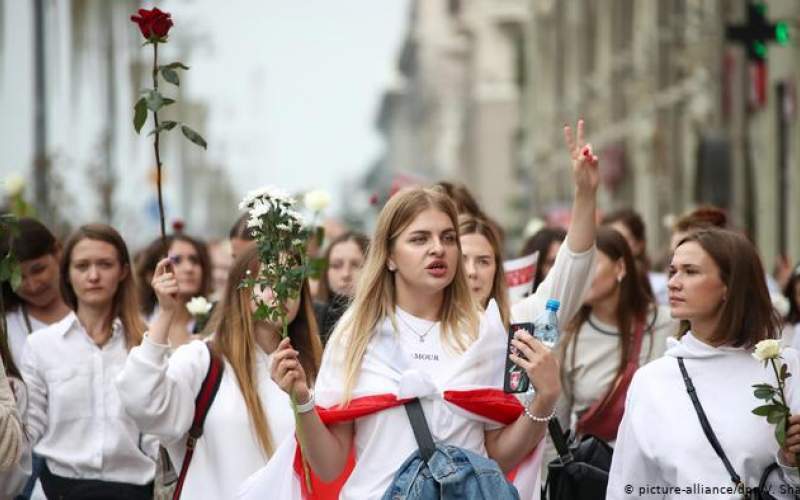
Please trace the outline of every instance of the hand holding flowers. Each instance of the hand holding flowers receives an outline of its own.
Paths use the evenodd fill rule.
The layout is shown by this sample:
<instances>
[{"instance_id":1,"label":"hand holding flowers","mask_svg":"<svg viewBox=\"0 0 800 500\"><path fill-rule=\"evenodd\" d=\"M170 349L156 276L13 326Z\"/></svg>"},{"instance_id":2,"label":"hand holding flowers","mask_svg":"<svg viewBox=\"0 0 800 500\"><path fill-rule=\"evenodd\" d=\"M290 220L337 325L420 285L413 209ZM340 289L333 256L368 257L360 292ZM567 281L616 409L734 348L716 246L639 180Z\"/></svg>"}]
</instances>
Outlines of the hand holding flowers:
<instances>
[{"instance_id":1,"label":"hand holding flowers","mask_svg":"<svg viewBox=\"0 0 800 500\"><path fill-rule=\"evenodd\" d=\"M769 364L774 371L778 387L766 383L754 385L754 397L767 403L752 409L753 414L766 417L768 422L775 425L775 437L781 448L782 459L790 466L800 466L800 458L798 454L800 450L800 415L792 416L785 395L785 388L786 380L792 375L788 370L788 365L782 362L780 341L775 339L767 339L759 342L752 355L756 359L763 362L765 367Z\"/></svg>"}]
</instances>

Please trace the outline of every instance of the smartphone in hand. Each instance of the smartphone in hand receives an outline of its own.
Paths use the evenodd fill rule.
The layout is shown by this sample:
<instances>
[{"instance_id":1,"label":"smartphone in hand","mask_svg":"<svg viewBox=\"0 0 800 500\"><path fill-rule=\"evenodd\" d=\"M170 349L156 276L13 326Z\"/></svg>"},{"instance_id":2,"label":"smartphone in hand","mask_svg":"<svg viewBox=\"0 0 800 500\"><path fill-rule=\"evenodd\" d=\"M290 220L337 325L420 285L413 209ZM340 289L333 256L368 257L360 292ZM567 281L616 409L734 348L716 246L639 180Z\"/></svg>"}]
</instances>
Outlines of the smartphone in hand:
<instances>
[{"instance_id":1,"label":"smartphone in hand","mask_svg":"<svg viewBox=\"0 0 800 500\"><path fill-rule=\"evenodd\" d=\"M508 333L506 360L504 378L504 392L509 393L523 393L528 391L530 383L527 373L523 368L515 364L509 357L510 353L520 357L525 357L512 345L511 341L514 337L515 332L519 330L525 330L532 334L534 327L533 323L526 322L524 323L514 323L510 325Z\"/></svg>"}]
</instances>

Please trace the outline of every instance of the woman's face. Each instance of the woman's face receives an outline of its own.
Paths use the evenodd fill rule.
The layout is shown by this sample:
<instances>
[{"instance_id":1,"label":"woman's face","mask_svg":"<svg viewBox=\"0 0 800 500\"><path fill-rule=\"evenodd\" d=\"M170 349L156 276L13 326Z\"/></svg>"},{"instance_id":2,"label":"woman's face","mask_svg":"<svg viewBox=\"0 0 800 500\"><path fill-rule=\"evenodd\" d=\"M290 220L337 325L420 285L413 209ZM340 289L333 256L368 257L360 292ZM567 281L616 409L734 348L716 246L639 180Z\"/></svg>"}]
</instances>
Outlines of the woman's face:
<instances>
[{"instance_id":1,"label":"woman's face","mask_svg":"<svg viewBox=\"0 0 800 500\"><path fill-rule=\"evenodd\" d=\"M672 316L678 319L692 321L706 321L718 315L727 293L727 288L721 279L719 267L707 252L696 242L691 241L681 245L675 250L669 270L670 277L668 282L669 300Z\"/></svg>"},{"instance_id":2,"label":"woman's face","mask_svg":"<svg viewBox=\"0 0 800 500\"><path fill-rule=\"evenodd\" d=\"M364 256L358 244L350 239L337 244L330 250L327 277L330 288L334 293L348 297L352 297L354 293L354 286L357 281L362 267L364 263Z\"/></svg>"},{"instance_id":3,"label":"woman's face","mask_svg":"<svg viewBox=\"0 0 800 500\"><path fill-rule=\"evenodd\" d=\"M54 254L47 254L41 257L27 260L21 262L22 280L21 285L15 292L23 301L37 308L43 308L52 304L60 298L58 256Z\"/></svg>"},{"instance_id":4,"label":"woman's face","mask_svg":"<svg viewBox=\"0 0 800 500\"><path fill-rule=\"evenodd\" d=\"M601 251L597 251L595 274L590 288L584 300L585 304L592 306L613 296L618 295L620 282L625 275L625 267L622 259L612 260L608 255Z\"/></svg>"},{"instance_id":5,"label":"woman's face","mask_svg":"<svg viewBox=\"0 0 800 500\"><path fill-rule=\"evenodd\" d=\"M417 215L414 219L395 239L390 252L387 264L390 270L395 270L395 285L413 293L427 295L444 290L452 281L455 275L460 256L458 245L456 228L448 215L436 208L429 208Z\"/></svg>"},{"instance_id":6,"label":"woman's face","mask_svg":"<svg viewBox=\"0 0 800 500\"><path fill-rule=\"evenodd\" d=\"M490 298L496 270L495 254L489 240L481 234L477 233L462 235L460 239L462 251L462 257L471 294L478 303L485 307Z\"/></svg>"},{"instance_id":7,"label":"woman's face","mask_svg":"<svg viewBox=\"0 0 800 500\"><path fill-rule=\"evenodd\" d=\"M201 290L203 277L203 271L197 250L192 244L186 241L179 240L175 240L172 244L169 251L180 294L185 299L189 299L199 294Z\"/></svg>"},{"instance_id":8,"label":"woman's face","mask_svg":"<svg viewBox=\"0 0 800 500\"><path fill-rule=\"evenodd\" d=\"M91 307L106 307L110 305L121 282L127 276L128 268L120 263L120 258L116 248L111 244L103 241L84 238L73 247L70 258L69 271L70 283L77 297L79 305L87 305Z\"/></svg>"}]
</instances>

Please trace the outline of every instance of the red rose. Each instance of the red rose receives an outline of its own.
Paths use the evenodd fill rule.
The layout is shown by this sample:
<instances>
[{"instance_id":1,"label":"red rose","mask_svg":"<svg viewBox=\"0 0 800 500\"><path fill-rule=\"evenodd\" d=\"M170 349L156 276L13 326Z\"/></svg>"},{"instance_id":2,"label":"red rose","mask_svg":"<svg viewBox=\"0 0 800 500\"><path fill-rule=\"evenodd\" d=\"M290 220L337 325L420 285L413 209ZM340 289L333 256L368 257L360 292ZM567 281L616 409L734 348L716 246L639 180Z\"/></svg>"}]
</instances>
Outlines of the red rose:
<instances>
[{"instance_id":1,"label":"red rose","mask_svg":"<svg viewBox=\"0 0 800 500\"><path fill-rule=\"evenodd\" d=\"M158 39L162 39L166 37L170 29L173 25L171 18L171 14L162 11L157 8L151 10L139 9L138 15L131 16L131 20L138 25L143 36L147 39L152 41Z\"/></svg>"}]
</instances>

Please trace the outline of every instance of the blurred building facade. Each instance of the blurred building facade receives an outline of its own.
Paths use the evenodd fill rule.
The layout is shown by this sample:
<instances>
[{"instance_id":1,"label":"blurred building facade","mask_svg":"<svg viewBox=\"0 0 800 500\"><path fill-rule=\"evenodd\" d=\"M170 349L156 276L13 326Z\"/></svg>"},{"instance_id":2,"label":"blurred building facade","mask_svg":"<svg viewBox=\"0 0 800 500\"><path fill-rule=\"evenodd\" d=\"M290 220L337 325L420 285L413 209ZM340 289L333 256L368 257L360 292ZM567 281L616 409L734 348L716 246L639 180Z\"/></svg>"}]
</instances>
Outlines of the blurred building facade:
<instances>
[{"instance_id":1,"label":"blurred building facade","mask_svg":"<svg viewBox=\"0 0 800 500\"><path fill-rule=\"evenodd\" d=\"M488 212L499 219L514 236L530 217L562 213L572 195L569 163L563 142L562 126L584 117L590 142L601 157L603 186L599 202L603 211L630 205L643 215L648 226L650 251L657 254L669 240L665 220L706 202L726 208L735 227L748 231L759 247L769 268L781 252L800 259L800 129L797 125L797 89L800 78L800 2L793 0L766 1L768 18L788 20L794 29L789 47L768 46L766 100L754 104L749 65L742 48L725 40L725 26L745 21L745 0L674 0L651 2L628 0L419 0L412 2L407 35L397 64L398 76L385 95L376 121L386 141L385 155L374 166L370 179L387 181L404 170L431 180L448 179L463 182L475 193Z\"/></svg>"},{"instance_id":2,"label":"blurred building facade","mask_svg":"<svg viewBox=\"0 0 800 500\"><path fill-rule=\"evenodd\" d=\"M119 228L132 246L138 246L157 235L158 224L152 138L146 135L152 127L149 121L138 136L132 128L133 105L141 88L151 87L152 51L142 47L141 36L129 16L142 6L136 0L30 0L0 0L0 99L4 112L0 120L0 139L4 156L0 163L0 178L15 172L28 178L29 193L43 218L76 226L89 221L105 221ZM202 150L184 140L175 128L161 143L165 173L164 185L168 220L184 219L187 232L204 236L225 234L235 215L234 195L224 170L208 163ZM189 123L197 130L205 130L206 104L193 100L183 87L166 86L163 93L177 97L177 104L165 109L164 116ZM159 55L162 60L178 60L185 49L171 44ZM207 199L221 200L220 207L234 207L228 212L208 209Z\"/></svg>"}]
</instances>

